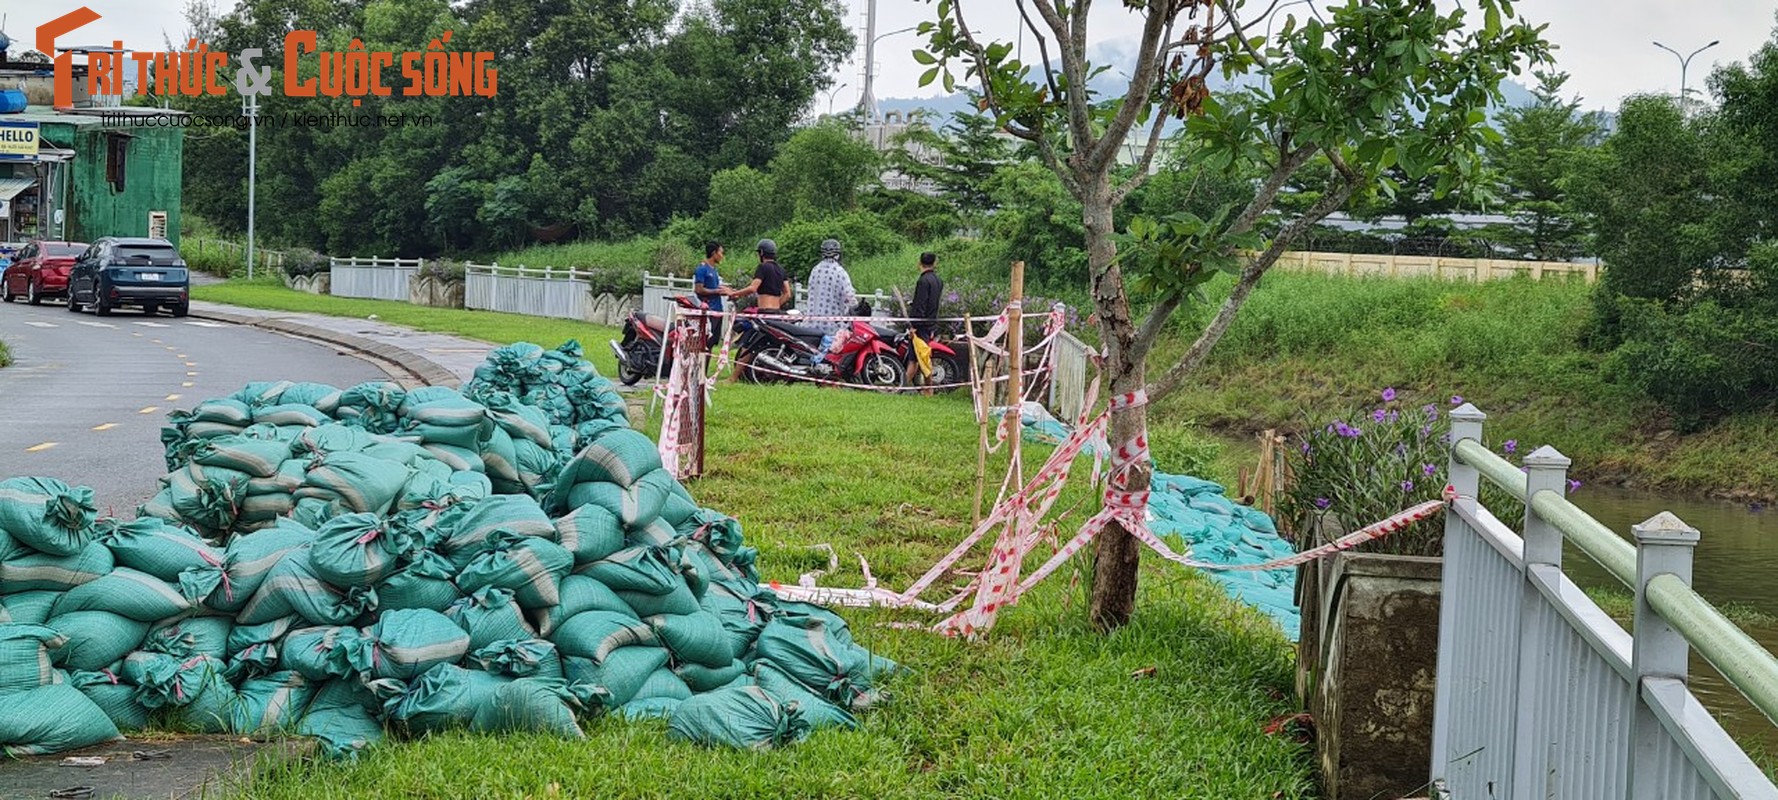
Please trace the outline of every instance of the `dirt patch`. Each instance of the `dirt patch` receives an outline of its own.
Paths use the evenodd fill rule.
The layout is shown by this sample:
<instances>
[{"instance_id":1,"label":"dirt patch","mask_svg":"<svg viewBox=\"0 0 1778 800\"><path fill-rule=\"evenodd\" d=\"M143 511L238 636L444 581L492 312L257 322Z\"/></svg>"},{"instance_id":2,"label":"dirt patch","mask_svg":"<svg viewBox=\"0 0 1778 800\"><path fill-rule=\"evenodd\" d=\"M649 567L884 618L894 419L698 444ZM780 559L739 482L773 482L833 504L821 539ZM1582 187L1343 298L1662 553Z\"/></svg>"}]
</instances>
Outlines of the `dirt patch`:
<instances>
[{"instance_id":1,"label":"dirt patch","mask_svg":"<svg viewBox=\"0 0 1778 800\"><path fill-rule=\"evenodd\" d=\"M136 800L213 797L245 783L260 757L293 758L308 754L315 748L312 740L296 739L260 742L225 736L159 736L122 741L55 755L0 761L0 798L90 798L94 800Z\"/></svg>"}]
</instances>

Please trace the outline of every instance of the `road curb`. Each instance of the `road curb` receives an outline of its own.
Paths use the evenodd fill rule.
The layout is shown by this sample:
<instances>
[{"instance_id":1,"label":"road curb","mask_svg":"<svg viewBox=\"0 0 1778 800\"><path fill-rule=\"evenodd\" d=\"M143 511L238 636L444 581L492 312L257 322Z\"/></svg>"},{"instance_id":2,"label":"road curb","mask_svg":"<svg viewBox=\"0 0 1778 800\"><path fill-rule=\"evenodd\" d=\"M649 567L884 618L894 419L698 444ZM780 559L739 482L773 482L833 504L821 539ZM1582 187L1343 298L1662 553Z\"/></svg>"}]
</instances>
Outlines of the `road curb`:
<instances>
[{"instance_id":1,"label":"road curb","mask_svg":"<svg viewBox=\"0 0 1778 800\"><path fill-rule=\"evenodd\" d=\"M222 311L201 310L194 308L188 314L193 317L264 329L321 341L351 350L356 354L392 364L412 374L429 386L459 388L462 382L455 373L420 353L380 342L364 337L274 317L262 317L238 314Z\"/></svg>"}]
</instances>

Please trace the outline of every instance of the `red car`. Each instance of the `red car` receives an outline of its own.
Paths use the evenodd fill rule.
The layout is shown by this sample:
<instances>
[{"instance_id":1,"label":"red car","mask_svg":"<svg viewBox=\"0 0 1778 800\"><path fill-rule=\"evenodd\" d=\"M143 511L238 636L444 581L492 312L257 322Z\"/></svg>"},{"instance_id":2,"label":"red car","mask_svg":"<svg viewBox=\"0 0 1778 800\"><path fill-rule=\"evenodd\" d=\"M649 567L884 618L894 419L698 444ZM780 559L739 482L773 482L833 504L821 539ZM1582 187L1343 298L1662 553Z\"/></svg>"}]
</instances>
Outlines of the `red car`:
<instances>
[{"instance_id":1,"label":"red car","mask_svg":"<svg viewBox=\"0 0 1778 800\"><path fill-rule=\"evenodd\" d=\"M34 241L17 254L13 263L0 273L0 299L10 303L22 295L32 305L39 304L44 298L67 297L69 273L76 259L88 246L84 243L44 241Z\"/></svg>"}]
</instances>

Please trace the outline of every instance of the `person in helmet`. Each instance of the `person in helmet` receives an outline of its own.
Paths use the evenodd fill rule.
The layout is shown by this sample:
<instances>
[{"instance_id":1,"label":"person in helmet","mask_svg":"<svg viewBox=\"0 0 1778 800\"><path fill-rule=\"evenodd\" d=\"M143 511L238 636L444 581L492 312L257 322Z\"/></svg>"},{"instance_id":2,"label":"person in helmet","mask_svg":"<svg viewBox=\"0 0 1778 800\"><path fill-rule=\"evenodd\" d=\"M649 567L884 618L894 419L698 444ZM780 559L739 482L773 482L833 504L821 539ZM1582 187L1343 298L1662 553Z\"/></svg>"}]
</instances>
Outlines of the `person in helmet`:
<instances>
[{"instance_id":1,"label":"person in helmet","mask_svg":"<svg viewBox=\"0 0 1778 800\"><path fill-rule=\"evenodd\" d=\"M758 298L758 308L761 312L780 313L783 306L788 302L790 294L790 282L782 267L777 263L777 245L772 239L761 239L756 248L759 260L752 282L746 286L731 292L729 296L735 300L756 294Z\"/></svg>"},{"instance_id":2,"label":"person in helmet","mask_svg":"<svg viewBox=\"0 0 1778 800\"><path fill-rule=\"evenodd\" d=\"M846 326L838 317L849 316L859 300L848 273L841 263L841 246L838 240L828 239L820 244L821 259L811 271L808 286L808 302L805 312L809 319L806 326L831 335Z\"/></svg>"}]
</instances>

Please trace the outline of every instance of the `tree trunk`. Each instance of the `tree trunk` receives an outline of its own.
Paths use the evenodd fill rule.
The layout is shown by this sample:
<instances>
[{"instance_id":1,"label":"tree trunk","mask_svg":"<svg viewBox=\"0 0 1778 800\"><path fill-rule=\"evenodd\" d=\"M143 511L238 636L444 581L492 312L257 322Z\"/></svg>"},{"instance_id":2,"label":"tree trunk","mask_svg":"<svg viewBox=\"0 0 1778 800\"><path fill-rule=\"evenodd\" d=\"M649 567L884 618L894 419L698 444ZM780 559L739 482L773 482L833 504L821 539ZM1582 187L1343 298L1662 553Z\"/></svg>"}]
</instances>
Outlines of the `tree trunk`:
<instances>
[{"instance_id":1,"label":"tree trunk","mask_svg":"<svg viewBox=\"0 0 1778 800\"><path fill-rule=\"evenodd\" d=\"M1145 388L1144 360L1136 348L1137 329L1131 315L1120 268L1113 263L1116 254L1111 193L1108 180L1102 178L1095 183L1084 182L1083 216L1094 302L1106 350L1105 366L1109 388L1114 397ZM1108 525L1096 538L1094 573L1088 615L1098 628L1108 631L1126 624L1132 616L1137 588L1140 543L1118 524ZM1128 440L1146 435L1147 408L1141 405L1116 412L1111 416L1107 443L1114 450ZM1131 470L1121 491L1145 492L1149 487L1151 469L1145 461Z\"/></svg>"}]
</instances>

